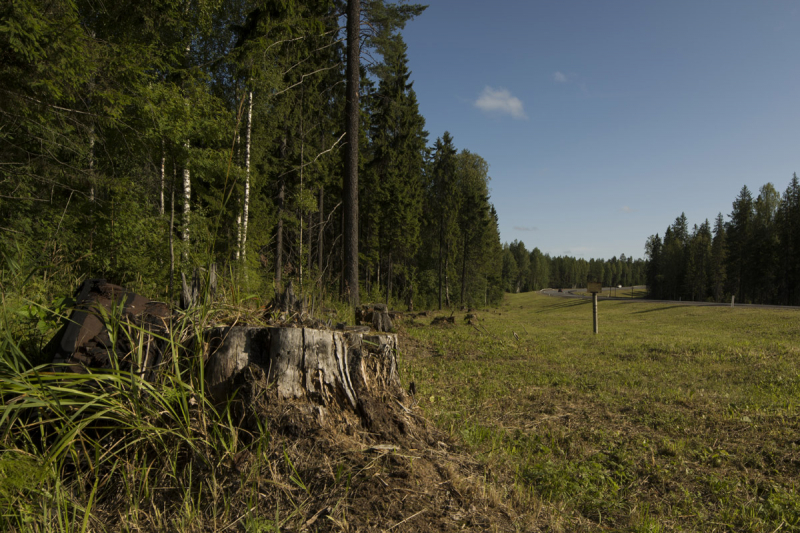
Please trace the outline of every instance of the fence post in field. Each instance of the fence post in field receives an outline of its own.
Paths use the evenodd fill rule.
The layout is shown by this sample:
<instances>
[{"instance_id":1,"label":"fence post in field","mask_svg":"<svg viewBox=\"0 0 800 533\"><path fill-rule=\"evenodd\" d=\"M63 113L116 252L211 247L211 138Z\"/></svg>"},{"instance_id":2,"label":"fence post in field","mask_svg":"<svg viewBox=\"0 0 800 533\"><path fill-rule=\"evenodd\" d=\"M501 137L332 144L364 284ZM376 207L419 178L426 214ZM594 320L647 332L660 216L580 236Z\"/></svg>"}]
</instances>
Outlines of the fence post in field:
<instances>
[{"instance_id":1,"label":"fence post in field","mask_svg":"<svg viewBox=\"0 0 800 533\"><path fill-rule=\"evenodd\" d=\"M598 282L587 282L587 291L592 293L593 309L593 330L594 334L598 334L598 292L602 292L602 283Z\"/></svg>"}]
</instances>

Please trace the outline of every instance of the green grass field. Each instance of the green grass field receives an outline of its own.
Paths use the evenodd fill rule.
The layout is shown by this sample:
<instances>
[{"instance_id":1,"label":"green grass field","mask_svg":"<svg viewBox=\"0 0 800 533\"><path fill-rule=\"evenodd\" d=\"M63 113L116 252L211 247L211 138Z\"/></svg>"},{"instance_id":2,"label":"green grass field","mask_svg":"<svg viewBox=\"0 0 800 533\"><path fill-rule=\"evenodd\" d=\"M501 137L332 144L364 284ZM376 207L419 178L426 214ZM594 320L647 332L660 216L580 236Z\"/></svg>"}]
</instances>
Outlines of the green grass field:
<instances>
[{"instance_id":1,"label":"green grass field","mask_svg":"<svg viewBox=\"0 0 800 533\"><path fill-rule=\"evenodd\" d=\"M657 531L800 531L800 417L800 310L774 310L654 304L643 301L600 301L599 336L591 333L591 301L528 294L508 295L499 309L479 311L479 324L467 325L457 313L455 327L430 327L423 317L405 326L404 380L415 382L418 398L425 412L488 465L492 476L485 481L523 516L519 529Z\"/></svg>"},{"instance_id":2,"label":"green grass field","mask_svg":"<svg viewBox=\"0 0 800 533\"><path fill-rule=\"evenodd\" d=\"M646 289L634 289L632 292L629 287L626 291L625 289L604 288L603 293L599 296L605 297L642 299L647 297L647 293ZM573 294L587 296L591 296L591 293L581 290L576 290Z\"/></svg>"}]
</instances>

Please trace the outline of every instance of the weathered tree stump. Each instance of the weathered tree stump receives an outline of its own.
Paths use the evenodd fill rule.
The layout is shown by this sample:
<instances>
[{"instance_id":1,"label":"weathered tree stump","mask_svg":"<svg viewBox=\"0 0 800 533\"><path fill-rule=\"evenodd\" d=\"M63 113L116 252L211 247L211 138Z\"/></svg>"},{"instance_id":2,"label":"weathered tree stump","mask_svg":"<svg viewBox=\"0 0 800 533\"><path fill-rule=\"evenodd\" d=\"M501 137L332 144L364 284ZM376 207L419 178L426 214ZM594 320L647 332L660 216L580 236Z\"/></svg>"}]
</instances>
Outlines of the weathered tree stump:
<instances>
[{"instance_id":1,"label":"weathered tree stump","mask_svg":"<svg viewBox=\"0 0 800 533\"><path fill-rule=\"evenodd\" d=\"M290 280L284 291L276 293L273 299L268 306L268 310L284 313L296 313L302 315L307 312L308 304L305 297L299 298L295 295L292 281Z\"/></svg>"},{"instance_id":2,"label":"weathered tree stump","mask_svg":"<svg viewBox=\"0 0 800 533\"><path fill-rule=\"evenodd\" d=\"M193 272L191 283L188 283L184 272L181 273L181 285L180 308L186 310L200 304L204 288L207 288L206 297L208 302L212 301L216 293L217 285L216 264L212 262L207 271L207 279L204 279L202 272L206 272L206 269L195 268Z\"/></svg>"},{"instance_id":3,"label":"weathered tree stump","mask_svg":"<svg viewBox=\"0 0 800 533\"><path fill-rule=\"evenodd\" d=\"M356 410L359 404L359 391L372 391L377 387L399 387L395 354L397 346L396 335L377 335L306 328L259 327L214 327L208 334L208 356L205 368L205 379L214 402L223 402L235 392L237 378L249 365L256 365L262 369L270 386L274 388L278 400L307 400L320 405Z\"/></svg>"},{"instance_id":4,"label":"weathered tree stump","mask_svg":"<svg viewBox=\"0 0 800 533\"><path fill-rule=\"evenodd\" d=\"M358 323L367 323L371 325L373 329L379 332L390 332L393 326L387 304L376 303L364 305L358 309L356 318Z\"/></svg>"}]
</instances>

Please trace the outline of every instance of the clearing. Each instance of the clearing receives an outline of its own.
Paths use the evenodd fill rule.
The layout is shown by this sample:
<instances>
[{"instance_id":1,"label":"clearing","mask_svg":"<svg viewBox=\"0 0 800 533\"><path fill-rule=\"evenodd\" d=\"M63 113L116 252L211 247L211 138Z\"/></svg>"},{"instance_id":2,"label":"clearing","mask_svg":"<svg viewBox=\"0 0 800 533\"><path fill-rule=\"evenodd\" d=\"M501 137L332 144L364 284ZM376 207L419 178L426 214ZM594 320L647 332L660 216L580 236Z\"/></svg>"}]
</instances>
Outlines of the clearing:
<instances>
[{"instance_id":1,"label":"clearing","mask_svg":"<svg viewBox=\"0 0 800 533\"><path fill-rule=\"evenodd\" d=\"M470 325L457 313L455 326L430 327L428 318L405 322L401 374L408 383L414 382L419 403L436 425L464 444L488 469L486 483L519 513L518 527L523 530L734 531L800 531L800 419L797 412L800 401L800 310L696 307L639 301L600 301L600 335L591 334L591 301L527 294L507 295L500 309L479 310Z\"/></svg>"}]
</instances>

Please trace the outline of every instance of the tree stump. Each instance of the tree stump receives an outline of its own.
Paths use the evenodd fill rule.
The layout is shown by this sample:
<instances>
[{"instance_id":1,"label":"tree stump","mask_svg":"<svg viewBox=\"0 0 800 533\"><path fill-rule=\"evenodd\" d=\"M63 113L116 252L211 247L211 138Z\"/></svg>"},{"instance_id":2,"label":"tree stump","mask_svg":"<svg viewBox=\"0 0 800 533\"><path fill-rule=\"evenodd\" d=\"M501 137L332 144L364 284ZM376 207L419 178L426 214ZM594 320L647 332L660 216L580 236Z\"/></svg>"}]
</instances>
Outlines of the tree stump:
<instances>
[{"instance_id":1,"label":"tree stump","mask_svg":"<svg viewBox=\"0 0 800 533\"><path fill-rule=\"evenodd\" d=\"M358 309L356 318L358 323L367 323L371 325L373 329L379 332L390 332L393 326L387 304L376 303L364 305Z\"/></svg>"},{"instance_id":2,"label":"tree stump","mask_svg":"<svg viewBox=\"0 0 800 533\"><path fill-rule=\"evenodd\" d=\"M207 359L205 367L205 379L211 396L216 403L224 402L235 390L238 376L250 365L255 365L263 371L270 386L274 388L278 400L305 400L324 406L337 406L344 409L356 410L359 404L359 391L374 391L376 387L400 387L396 359L397 340L395 335L335 331L307 328L272 327L264 328L237 326L214 328L208 332Z\"/></svg>"},{"instance_id":3,"label":"tree stump","mask_svg":"<svg viewBox=\"0 0 800 533\"><path fill-rule=\"evenodd\" d=\"M212 301L216 293L217 285L216 264L212 262L207 271L207 278L204 279L203 273L206 269L195 268L193 272L191 283L188 283L184 272L181 273L181 284L180 309L187 310L201 303L204 289L208 289L205 294L208 302Z\"/></svg>"}]
</instances>

